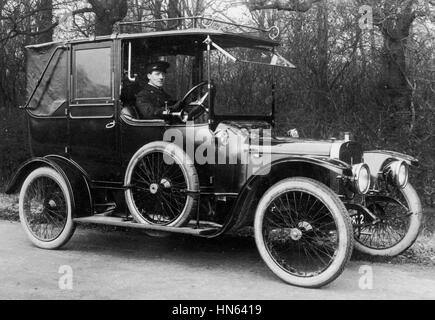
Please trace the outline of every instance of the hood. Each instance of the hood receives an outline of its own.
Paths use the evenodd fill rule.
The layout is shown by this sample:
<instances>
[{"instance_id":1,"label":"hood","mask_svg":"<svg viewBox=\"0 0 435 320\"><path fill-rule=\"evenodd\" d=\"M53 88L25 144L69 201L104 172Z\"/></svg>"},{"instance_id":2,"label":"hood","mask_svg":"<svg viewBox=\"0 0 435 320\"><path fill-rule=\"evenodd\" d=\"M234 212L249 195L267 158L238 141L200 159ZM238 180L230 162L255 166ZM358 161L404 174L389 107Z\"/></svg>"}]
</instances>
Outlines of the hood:
<instances>
[{"instance_id":1,"label":"hood","mask_svg":"<svg viewBox=\"0 0 435 320\"><path fill-rule=\"evenodd\" d=\"M341 145L342 141L338 142L333 140L317 140L299 139L280 137L276 137L269 139L263 139L262 143L268 145L266 144L270 143L272 153L284 154L303 155L323 156L329 157L331 154L331 150L334 144L338 143Z\"/></svg>"},{"instance_id":2,"label":"hood","mask_svg":"<svg viewBox=\"0 0 435 320\"><path fill-rule=\"evenodd\" d=\"M276 137L271 135L271 127L266 123L261 122L257 123L238 123L225 123L220 125L217 130L223 132L227 129L237 135L243 135L249 143L251 152L269 152L273 155L311 156L312 157L334 159L343 161L349 164L354 164L362 162L362 147L356 142L333 139L324 140L304 139L300 139L288 137Z\"/></svg>"},{"instance_id":3,"label":"hood","mask_svg":"<svg viewBox=\"0 0 435 320\"><path fill-rule=\"evenodd\" d=\"M269 152L273 155L277 156L280 158L284 156L297 156L312 157L325 159L331 159L342 160L341 151L346 143L345 141L331 140L321 140L299 139L274 137L272 138L263 138L250 144L250 152Z\"/></svg>"}]
</instances>

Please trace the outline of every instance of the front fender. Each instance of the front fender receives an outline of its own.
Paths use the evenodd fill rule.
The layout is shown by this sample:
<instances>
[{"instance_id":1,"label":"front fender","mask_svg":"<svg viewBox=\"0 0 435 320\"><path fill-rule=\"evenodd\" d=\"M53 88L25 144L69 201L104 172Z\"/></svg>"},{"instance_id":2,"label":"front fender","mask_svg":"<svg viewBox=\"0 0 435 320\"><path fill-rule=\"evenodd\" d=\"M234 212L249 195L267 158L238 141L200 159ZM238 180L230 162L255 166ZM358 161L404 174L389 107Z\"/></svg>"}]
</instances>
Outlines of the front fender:
<instances>
[{"instance_id":1,"label":"front fender","mask_svg":"<svg viewBox=\"0 0 435 320\"><path fill-rule=\"evenodd\" d=\"M337 192L339 191L339 183L337 179L338 176L347 176L352 175L351 167L345 163L340 161L327 158L319 157L298 156L292 157L286 156L286 158L278 159L256 171L255 174L251 175L241 189L232 211L232 222L230 223L231 231L235 231L245 226L249 226L253 221L255 211L259 201L267 189L279 181L291 177L304 177L314 179L326 185Z\"/></svg>"},{"instance_id":2,"label":"front fender","mask_svg":"<svg viewBox=\"0 0 435 320\"><path fill-rule=\"evenodd\" d=\"M294 156L282 155L282 157L276 159L269 164L266 164L254 172L253 176L262 176L267 174L272 171L271 169L283 164L293 165L299 163L304 163L315 166L321 167L335 173L339 175L352 175L352 168L347 164L339 160L322 157L298 156Z\"/></svg>"},{"instance_id":3,"label":"front fender","mask_svg":"<svg viewBox=\"0 0 435 320\"><path fill-rule=\"evenodd\" d=\"M382 171L385 166L391 162L397 160L404 161L411 166L418 167L419 163L418 159L408 155L392 151L380 150L375 150L369 151L364 152L364 162L369 166L372 178L372 181L377 182L379 175Z\"/></svg>"},{"instance_id":4,"label":"front fender","mask_svg":"<svg viewBox=\"0 0 435 320\"><path fill-rule=\"evenodd\" d=\"M45 166L50 167L57 171L65 180L71 195L72 205L72 214L73 218L84 217L89 216L93 214L93 204L90 186L90 181L83 170L68 159L58 156L49 156L41 158L34 158L29 160L22 164L10 181L6 189L6 194L12 194L17 192L28 175L37 168Z\"/></svg>"}]
</instances>

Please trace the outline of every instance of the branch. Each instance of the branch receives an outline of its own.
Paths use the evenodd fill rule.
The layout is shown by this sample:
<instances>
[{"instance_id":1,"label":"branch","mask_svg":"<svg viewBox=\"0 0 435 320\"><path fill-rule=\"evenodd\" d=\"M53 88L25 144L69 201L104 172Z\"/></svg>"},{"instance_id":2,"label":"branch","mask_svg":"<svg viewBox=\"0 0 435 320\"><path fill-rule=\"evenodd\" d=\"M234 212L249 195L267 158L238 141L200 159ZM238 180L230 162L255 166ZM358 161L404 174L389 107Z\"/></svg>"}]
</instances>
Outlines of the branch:
<instances>
[{"instance_id":1,"label":"branch","mask_svg":"<svg viewBox=\"0 0 435 320\"><path fill-rule=\"evenodd\" d=\"M273 9L289 11L305 12L311 9L314 3L319 2L323 0L249 0L246 4L250 11L268 9Z\"/></svg>"},{"instance_id":2,"label":"branch","mask_svg":"<svg viewBox=\"0 0 435 320\"><path fill-rule=\"evenodd\" d=\"M73 24L76 28L84 37L88 38L89 36L89 34L84 30L82 28L77 22L76 19L76 15L73 15L73 20L72 18ZM86 18L82 17L83 20L86 20L84 19Z\"/></svg>"},{"instance_id":3,"label":"branch","mask_svg":"<svg viewBox=\"0 0 435 320\"><path fill-rule=\"evenodd\" d=\"M351 47L353 49L348 60L344 65L342 69L336 75L332 81L329 86L329 89L332 90L339 79L347 68L348 68L352 61L352 59L351 59L356 53L358 45L361 39L361 30L358 30L354 41Z\"/></svg>"},{"instance_id":4,"label":"branch","mask_svg":"<svg viewBox=\"0 0 435 320\"><path fill-rule=\"evenodd\" d=\"M92 13L95 11L91 8L81 8L83 9L78 9L73 11L72 14L75 15L87 13Z\"/></svg>"},{"instance_id":5,"label":"branch","mask_svg":"<svg viewBox=\"0 0 435 320\"><path fill-rule=\"evenodd\" d=\"M58 26L58 22L55 23L45 28L35 32L12 29L7 33L5 37L1 38L0 39L0 43L5 42L18 36L23 35L29 36L32 37L37 36L52 30L53 29Z\"/></svg>"},{"instance_id":6,"label":"branch","mask_svg":"<svg viewBox=\"0 0 435 320\"><path fill-rule=\"evenodd\" d=\"M14 32L18 35L20 35L35 36L40 35L49 31L50 31L58 26L58 22L55 23L45 28L34 32L28 31L21 31L17 30Z\"/></svg>"}]
</instances>

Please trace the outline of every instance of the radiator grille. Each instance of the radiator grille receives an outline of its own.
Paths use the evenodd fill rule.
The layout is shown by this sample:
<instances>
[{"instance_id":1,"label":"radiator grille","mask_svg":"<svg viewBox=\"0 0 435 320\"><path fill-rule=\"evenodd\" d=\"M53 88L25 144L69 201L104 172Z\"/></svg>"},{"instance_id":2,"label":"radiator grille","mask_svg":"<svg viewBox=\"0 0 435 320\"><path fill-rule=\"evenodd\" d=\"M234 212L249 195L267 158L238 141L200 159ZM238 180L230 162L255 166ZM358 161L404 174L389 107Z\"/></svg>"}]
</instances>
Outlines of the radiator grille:
<instances>
[{"instance_id":1,"label":"radiator grille","mask_svg":"<svg viewBox=\"0 0 435 320\"><path fill-rule=\"evenodd\" d=\"M363 153L361 145L357 143L353 142L348 142L344 144L343 144L340 149L340 160L352 165L361 163L363 160Z\"/></svg>"}]
</instances>

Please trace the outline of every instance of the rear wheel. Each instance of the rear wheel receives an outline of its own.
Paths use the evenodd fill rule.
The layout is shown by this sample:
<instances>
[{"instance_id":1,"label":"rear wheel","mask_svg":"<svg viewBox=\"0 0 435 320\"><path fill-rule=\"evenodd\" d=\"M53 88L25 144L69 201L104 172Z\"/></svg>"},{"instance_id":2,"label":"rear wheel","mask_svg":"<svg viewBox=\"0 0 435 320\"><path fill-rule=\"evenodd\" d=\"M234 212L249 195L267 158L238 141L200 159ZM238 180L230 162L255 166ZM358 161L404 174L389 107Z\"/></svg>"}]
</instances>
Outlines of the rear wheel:
<instances>
[{"instance_id":1,"label":"rear wheel","mask_svg":"<svg viewBox=\"0 0 435 320\"><path fill-rule=\"evenodd\" d=\"M183 150L174 144L161 141L149 144L145 146L134 155L127 170L125 182L129 187L125 194L128 207L134 218L140 223L164 226L177 227L185 225L188 221L191 213L197 206L196 194L199 189L198 176L192 162Z\"/></svg>"},{"instance_id":2,"label":"rear wheel","mask_svg":"<svg viewBox=\"0 0 435 320\"><path fill-rule=\"evenodd\" d=\"M344 205L334 192L326 186L316 181L305 178L291 178L279 182L270 188L264 195L260 201L256 211L254 227L256 243L261 256L270 269L280 278L287 283L297 286L314 288L323 286L331 282L341 274L351 255L353 244L351 220Z\"/></svg>"},{"instance_id":3,"label":"rear wheel","mask_svg":"<svg viewBox=\"0 0 435 320\"><path fill-rule=\"evenodd\" d=\"M405 188L400 190L396 187L391 186L391 190L384 196L370 196L366 197L366 206L380 221L374 224L368 224L361 226L355 228L355 249L364 253L375 256L395 256L400 254L405 251L414 243L418 236L422 221L422 207L418 196L414 188L409 183Z\"/></svg>"},{"instance_id":4,"label":"rear wheel","mask_svg":"<svg viewBox=\"0 0 435 320\"><path fill-rule=\"evenodd\" d=\"M32 243L41 248L46 249L56 249L61 247L68 242L75 230L75 226L72 219L72 212L71 195L65 179L54 169L46 167L42 167L35 170L27 177L22 186L19 198L19 214L21 223L28 237Z\"/></svg>"}]
</instances>

